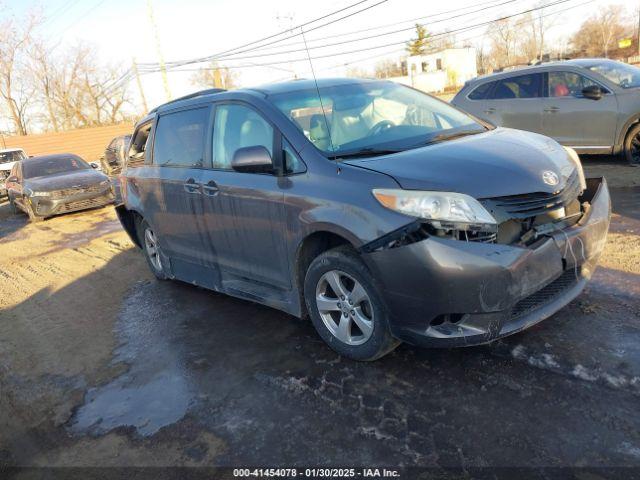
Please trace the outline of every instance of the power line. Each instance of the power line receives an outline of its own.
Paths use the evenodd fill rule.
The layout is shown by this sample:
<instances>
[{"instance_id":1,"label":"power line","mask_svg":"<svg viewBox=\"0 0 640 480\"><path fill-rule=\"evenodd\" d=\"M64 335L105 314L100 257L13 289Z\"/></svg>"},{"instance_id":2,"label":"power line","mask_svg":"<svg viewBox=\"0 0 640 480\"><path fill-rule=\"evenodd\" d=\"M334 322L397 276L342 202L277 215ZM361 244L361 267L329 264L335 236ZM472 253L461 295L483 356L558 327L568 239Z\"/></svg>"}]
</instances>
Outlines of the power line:
<instances>
[{"instance_id":1,"label":"power line","mask_svg":"<svg viewBox=\"0 0 640 480\"><path fill-rule=\"evenodd\" d=\"M473 30L477 28L535 11L575 0L556 0L552 2L495 19L468 26L462 27L445 32L432 35L431 38L444 36L459 32ZM320 59L374 50L402 44L405 45L405 41L390 43L357 49L344 52L337 52L313 57L312 59ZM297 59L290 59L282 61L276 61L269 63L247 65L225 66L227 68L247 68L259 66L277 65L285 63L303 62L309 60L306 58L299 58ZM238 57L226 60L238 60L248 58L260 58L266 54L243 57ZM147 70L147 74L158 70ZM184 72L189 70L180 70ZM362 39L357 40L362 42Z\"/></svg>"},{"instance_id":2,"label":"power line","mask_svg":"<svg viewBox=\"0 0 640 480\"><path fill-rule=\"evenodd\" d=\"M259 40L216 54L196 59L170 62L166 63L172 68L174 68L186 65L214 60L223 55L228 54L237 50L235 53L238 54L254 50L252 49L239 50L246 47L278 36L313 23L341 12L370 0L362 0L348 7L347 7L292 28ZM388 1L389 0L381 0L381 1L323 24L311 28L305 31L305 33L319 29L351 17L368 10ZM262 47L283 41L287 39L296 37L302 35L298 33L282 39L273 41L260 46ZM158 64L153 63L151 64L138 64L139 67L154 66Z\"/></svg>"},{"instance_id":3,"label":"power line","mask_svg":"<svg viewBox=\"0 0 640 480\"><path fill-rule=\"evenodd\" d=\"M57 35L61 35L77 24L86 17L92 13L102 5L107 0L99 0L96 4L87 10L70 23L65 27L55 33Z\"/></svg>"},{"instance_id":4,"label":"power line","mask_svg":"<svg viewBox=\"0 0 640 480\"><path fill-rule=\"evenodd\" d=\"M510 3L524 1L522 0L507 0L501 3L496 3L496 0L490 0L490 1L447 11L441 12L432 16L424 16L375 27L370 27L365 29L342 33L308 40L308 42L317 42L335 38L353 35L366 32L378 30L424 19L436 17L450 13L454 13L471 8L480 6L484 6L483 8L448 17L441 19L431 21L421 24L423 26L429 26L456 18L473 14ZM267 50L275 48L279 48L287 46L301 45L303 42L292 42L290 43L282 44L275 47L266 48L260 47L256 48L255 51ZM415 28L415 25L412 25L411 29Z\"/></svg>"}]
</instances>

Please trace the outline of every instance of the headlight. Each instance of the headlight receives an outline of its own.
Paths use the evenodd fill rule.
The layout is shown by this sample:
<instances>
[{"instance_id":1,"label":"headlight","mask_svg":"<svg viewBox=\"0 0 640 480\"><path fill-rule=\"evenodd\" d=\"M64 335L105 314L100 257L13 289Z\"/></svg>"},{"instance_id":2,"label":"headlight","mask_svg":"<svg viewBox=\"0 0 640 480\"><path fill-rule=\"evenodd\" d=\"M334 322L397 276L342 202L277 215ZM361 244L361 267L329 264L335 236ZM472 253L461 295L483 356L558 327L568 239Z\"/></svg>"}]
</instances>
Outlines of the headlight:
<instances>
[{"instance_id":1,"label":"headlight","mask_svg":"<svg viewBox=\"0 0 640 480\"><path fill-rule=\"evenodd\" d=\"M376 199L384 206L392 210L411 216L427 220L436 228L441 229L471 230L486 229L495 230L497 222L489 212L474 198L464 194L451 192L416 191L395 189L374 189L373 193Z\"/></svg>"},{"instance_id":2,"label":"headlight","mask_svg":"<svg viewBox=\"0 0 640 480\"><path fill-rule=\"evenodd\" d=\"M23 193L23 194L27 196L31 196L35 193L30 189L28 188L24 188Z\"/></svg>"},{"instance_id":3,"label":"headlight","mask_svg":"<svg viewBox=\"0 0 640 480\"><path fill-rule=\"evenodd\" d=\"M575 166L578 173L580 183L580 187L581 191L586 190L586 181L582 165L579 157L577 153L574 149L565 146L563 147L566 151L570 160Z\"/></svg>"}]
</instances>

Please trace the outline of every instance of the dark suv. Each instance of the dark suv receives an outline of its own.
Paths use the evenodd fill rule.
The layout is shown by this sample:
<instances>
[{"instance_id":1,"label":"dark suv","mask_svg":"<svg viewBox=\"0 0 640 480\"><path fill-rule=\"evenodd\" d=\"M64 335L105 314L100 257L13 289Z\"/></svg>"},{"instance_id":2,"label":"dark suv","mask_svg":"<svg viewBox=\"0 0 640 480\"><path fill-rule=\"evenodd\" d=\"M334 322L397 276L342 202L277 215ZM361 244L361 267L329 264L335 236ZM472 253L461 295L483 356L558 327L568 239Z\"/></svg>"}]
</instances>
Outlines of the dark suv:
<instances>
[{"instance_id":1,"label":"dark suv","mask_svg":"<svg viewBox=\"0 0 640 480\"><path fill-rule=\"evenodd\" d=\"M121 223L144 254L152 271L160 279L173 278L274 307L299 317L309 316L321 337L339 353L360 360L378 359L402 341L427 346L458 346L480 344L523 330L552 314L581 293L604 246L610 218L610 199L604 179L585 179L576 153L541 135L484 125L445 103L410 88L389 82L342 79L313 81L304 80L230 92L205 91L161 106L137 124L126 165L121 176L123 204L116 207Z\"/></svg>"}]
</instances>

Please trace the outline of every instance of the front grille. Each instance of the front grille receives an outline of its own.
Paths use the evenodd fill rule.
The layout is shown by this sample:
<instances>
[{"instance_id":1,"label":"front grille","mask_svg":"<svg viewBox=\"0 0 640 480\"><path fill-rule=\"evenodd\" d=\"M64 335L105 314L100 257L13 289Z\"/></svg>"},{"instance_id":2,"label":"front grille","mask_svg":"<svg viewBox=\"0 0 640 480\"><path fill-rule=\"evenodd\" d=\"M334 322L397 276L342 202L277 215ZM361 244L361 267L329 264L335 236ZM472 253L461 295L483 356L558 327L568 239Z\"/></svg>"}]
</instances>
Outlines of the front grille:
<instances>
[{"instance_id":1,"label":"front grille","mask_svg":"<svg viewBox=\"0 0 640 480\"><path fill-rule=\"evenodd\" d=\"M64 197L81 194L90 193L98 193L103 191L108 188L108 186L97 184L91 186L70 188L51 192L51 198L56 199L64 198Z\"/></svg>"},{"instance_id":2,"label":"front grille","mask_svg":"<svg viewBox=\"0 0 640 480\"><path fill-rule=\"evenodd\" d=\"M530 218L553 211L566 206L575 200L580 195L580 183L577 171L574 171L567 181L565 186L561 191L554 193L547 193L541 192L509 196L491 198L482 201L494 216L498 215L502 220L515 218L520 219Z\"/></svg>"},{"instance_id":3,"label":"front grille","mask_svg":"<svg viewBox=\"0 0 640 480\"><path fill-rule=\"evenodd\" d=\"M10 172L5 170L0 170L0 180L3 180L9 177Z\"/></svg>"},{"instance_id":4,"label":"front grille","mask_svg":"<svg viewBox=\"0 0 640 480\"><path fill-rule=\"evenodd\" d=\"M550 302L559 296L564 292L577 283L580 273L580 269L576 270L572 268L567 270L559 277L541 289L517 303L512 309L510 315L512 319L523 316L536 309Z\"/></svg>"},{"instance_id":5,"label":"front grille","mask_svg":"<svg viewBox=\"0 0 640 480\"><path fill-rule=\"evenodd\" d=\"M62 213L80 210L101 206L109 202L112 199L108 196L103 196L95 198L87 199L67 203L62 205L58 211L60 213Z\"/></svg>"}]
</instances>

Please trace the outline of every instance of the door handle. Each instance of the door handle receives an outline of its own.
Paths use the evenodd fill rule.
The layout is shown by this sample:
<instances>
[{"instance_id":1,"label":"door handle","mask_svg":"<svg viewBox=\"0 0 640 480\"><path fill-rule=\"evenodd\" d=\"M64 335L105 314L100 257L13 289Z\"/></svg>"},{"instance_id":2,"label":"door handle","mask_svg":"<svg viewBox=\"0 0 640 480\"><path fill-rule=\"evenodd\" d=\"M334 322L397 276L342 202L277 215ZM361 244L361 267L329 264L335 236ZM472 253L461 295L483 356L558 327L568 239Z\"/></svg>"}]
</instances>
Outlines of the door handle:
<instances>
[{"instance_id":1,"label":"door handle","mask_svg":"<svg viewBox=\"0 0 640 480\"><path fill-rule=\"evenodd\" d=\"M185 183L183 187L186 192L189 193L197 194L201 193L200 188L201 190L201 186L200 184L195 182L194 178L189 178Z\"/></svg>"},{"instance_id":2,"label":"door handle","mask_svg":"<svg viewBox=\"0 0 640 480\"><path fill-rule=\"evenodd\" d=\"M212 180L212 181L207 182L207 184L202 185L202 189L205 195L214 196L219 193L219 188L216 183Z\"/></svg>"},{"instance_id":3,"label":"door handle","mask_svg":"<svg viewBox=\"0 0 640 480\"><path fill-rule=\"evenodd\" d=\"M487 108L484 112L486 114L492 114L496 112L496 109L492 107Z\"/></svg>"},{"instance_id":4,"label":"door handle","mask_svg":"<svg viewBox=\"0 0 640 480\"><path fill-rule=\"evenodd\" d=\"M551 106L553 107L548 107L544 109L544 112L547 113L555 113L559 111L559 107Z\"/></svg>"}]
</instances>

